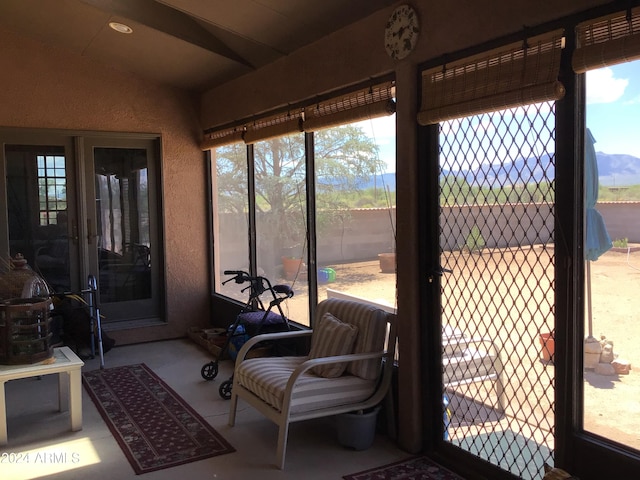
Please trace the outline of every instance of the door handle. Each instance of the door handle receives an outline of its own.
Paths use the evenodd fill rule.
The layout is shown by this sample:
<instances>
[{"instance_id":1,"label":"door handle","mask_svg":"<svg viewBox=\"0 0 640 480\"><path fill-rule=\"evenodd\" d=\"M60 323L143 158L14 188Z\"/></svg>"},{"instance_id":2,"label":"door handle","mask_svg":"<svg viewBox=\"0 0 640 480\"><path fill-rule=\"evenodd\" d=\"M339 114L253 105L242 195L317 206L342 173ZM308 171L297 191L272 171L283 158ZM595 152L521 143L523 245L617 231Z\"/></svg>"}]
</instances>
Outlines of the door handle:
<instances>
[{"instance_id":1,"label":"door handle","mask_svg":"<svg viewBox=\"0 0 640 480\"><path fill-rule=\"evenodd\" d=\"M434 281L436 276L440 277L445 273L453 273L453 271L449 269L444 268L440 265L439 267L433 270L432 271L428 276L428 282L431 283Z\"/></svg>"}]
</instances>

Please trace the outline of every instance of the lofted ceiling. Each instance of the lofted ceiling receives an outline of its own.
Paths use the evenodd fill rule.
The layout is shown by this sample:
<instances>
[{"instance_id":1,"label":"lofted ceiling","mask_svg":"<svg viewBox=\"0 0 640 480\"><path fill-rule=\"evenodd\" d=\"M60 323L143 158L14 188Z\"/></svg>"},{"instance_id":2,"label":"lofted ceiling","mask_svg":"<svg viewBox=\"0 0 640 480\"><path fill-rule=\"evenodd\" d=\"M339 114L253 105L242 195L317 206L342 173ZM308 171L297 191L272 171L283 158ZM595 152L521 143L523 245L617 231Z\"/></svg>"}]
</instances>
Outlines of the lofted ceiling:
<instances>
[{"instance_id":1,"label":"lofted ceiling","mask_svg":"<svg viewBox=\"0 0 640 480\"><path fill-rule=\"evenodd\" d=\"M397 0L0 0L0 25L55 47L69 50L77 54L160 83L197 92L202 92L266 65L381 9L393 4ZM109 27L111 21L131 26L133 32L128 34L119 33Z\"/></svg>"}]
</instances>

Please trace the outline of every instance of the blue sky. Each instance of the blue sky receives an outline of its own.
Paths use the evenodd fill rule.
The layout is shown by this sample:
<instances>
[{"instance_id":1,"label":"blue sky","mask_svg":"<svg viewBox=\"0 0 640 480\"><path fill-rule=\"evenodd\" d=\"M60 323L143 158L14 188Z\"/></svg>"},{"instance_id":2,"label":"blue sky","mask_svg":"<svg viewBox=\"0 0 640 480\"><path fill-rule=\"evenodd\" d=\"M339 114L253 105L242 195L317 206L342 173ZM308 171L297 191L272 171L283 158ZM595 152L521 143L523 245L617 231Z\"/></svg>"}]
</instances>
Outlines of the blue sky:
<instances>
[{"instance_id":1,"label":"blue sky","mask_svg":"<svg viewBox=\"0 0 640 480\"><path fill-rule=\"evenodd\" d=\"M610 154L629 154L640 158L640 60L615 66L587 72L587 126L591 131L596 141L596 150Z\"/></svg>"},{"instance_id":2,"label":"blue sky","mask_svg":"<svg viewBox=\"0 0 640 480\"><path fill-rule=\"evenodd\" d=\"M396 152L395 150L396 140L395 136L396 130L395 122L396 114L386 116L362 121L355 124L361 127L367 136L373 139L379 147L379 158L387 163L387 171L377 173L386 173L395 172L395 158Z\"/></svg>"}]
</instances>

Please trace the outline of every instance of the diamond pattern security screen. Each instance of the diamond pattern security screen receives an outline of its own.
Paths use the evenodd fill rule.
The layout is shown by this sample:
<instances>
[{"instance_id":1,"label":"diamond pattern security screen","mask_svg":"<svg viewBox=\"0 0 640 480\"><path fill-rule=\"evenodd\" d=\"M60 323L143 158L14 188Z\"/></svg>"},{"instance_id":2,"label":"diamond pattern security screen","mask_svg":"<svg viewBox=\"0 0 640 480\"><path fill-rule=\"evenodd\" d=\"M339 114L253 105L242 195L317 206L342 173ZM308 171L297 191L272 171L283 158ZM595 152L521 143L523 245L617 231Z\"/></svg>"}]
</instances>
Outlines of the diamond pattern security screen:
<instances>
[{"instance_id":1,"label":"diamond pattern security screen","mask_svg":"<svg viewBox=\"0 0 640 480\"><path fill-rule=\"evenodd\" d=\"M449 121L440 124L440 235L441 265L445 270L442 280L443 381L445 440L524 479L541 479L544 461L553 465L554 431L554 377L553 354L554 312L554 241L555 109L553 101Z\"/></svg>"}]
</instances>

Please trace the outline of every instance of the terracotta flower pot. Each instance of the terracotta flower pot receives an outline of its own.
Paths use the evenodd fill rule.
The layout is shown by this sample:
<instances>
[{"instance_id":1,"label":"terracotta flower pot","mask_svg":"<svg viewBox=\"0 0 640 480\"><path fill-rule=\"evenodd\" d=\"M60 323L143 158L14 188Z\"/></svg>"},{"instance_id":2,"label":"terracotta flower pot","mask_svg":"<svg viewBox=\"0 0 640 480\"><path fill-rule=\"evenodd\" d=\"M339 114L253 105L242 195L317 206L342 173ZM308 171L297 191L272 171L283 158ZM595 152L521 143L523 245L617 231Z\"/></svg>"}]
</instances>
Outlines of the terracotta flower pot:
<instances>
[{"instance_id":1,"label":"terracotta flower pot","mask_svg":"<svg viewBox=\"0 0 640 480\"><path fill-rule=\"evenodd\" d=\"M539 336L539 340L541 347L541 359L546 362L553 363L555 351L555 341L553 333L540 333Z\"/></svg>"},{"instance_id":2,"label":"terracotta flower pot","mask_svg":"<svg viewBox=\"0 0 640 480\"><path fill-rule=\"evenodd\" d=\"M382 273L396 273L396 253L382 253L378 255L380 265L380 269Z\"/></svg>"},{"instance_id":3,"label":"terracotta flower pot","mask_svg":"<svg viewBox=\"0 0 640 480\"><path fill-rule=\"evenodd\" d=\"M282 257L283 272L285 279L290 280L294 280L300 271L301 269L302 261L300 258Z\"/></svg>"}]
</instances>

